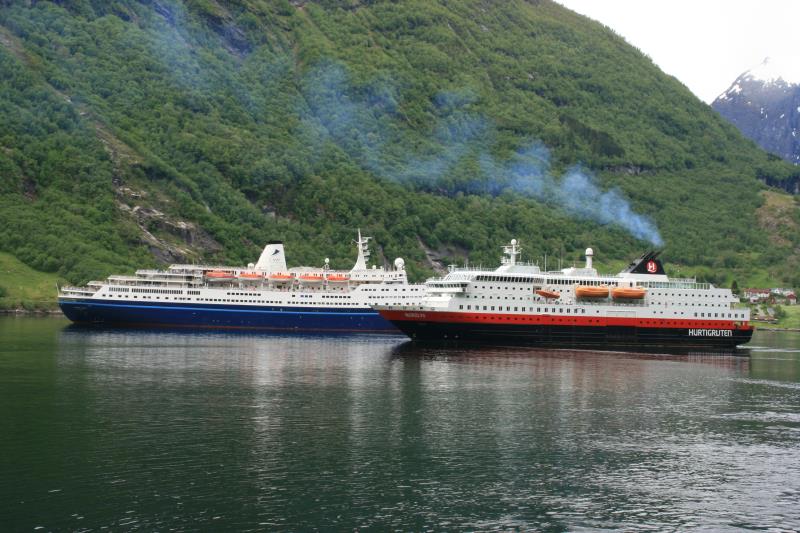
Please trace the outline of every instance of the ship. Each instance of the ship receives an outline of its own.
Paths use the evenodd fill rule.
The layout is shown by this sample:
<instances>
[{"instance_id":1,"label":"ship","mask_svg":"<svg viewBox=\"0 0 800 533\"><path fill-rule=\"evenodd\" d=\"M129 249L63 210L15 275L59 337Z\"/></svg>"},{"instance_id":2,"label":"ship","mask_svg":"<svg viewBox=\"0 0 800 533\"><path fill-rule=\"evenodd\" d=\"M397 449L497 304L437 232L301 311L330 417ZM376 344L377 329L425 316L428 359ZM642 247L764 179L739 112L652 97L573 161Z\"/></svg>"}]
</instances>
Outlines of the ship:
<instances>
[{"instance_id":1,"label":"ship","mask_svg":"<svg viewBox=\"0 0 800 533\"><path fill-rule=\"evenodd\" d=\"M553 347L643 350L666 348L731 349L750 341L753 332L748 308L739 306L739 301L730 290L692 279L670 278L665 272L657 251L649 251L630 263L621 273L602 276L593 266L593 249L585 250L585 266L548 271L535 264L517 261L522 247L514 239L503 250L500 266L493 270L452 266L444 277L430 279L425 284L425 295L418 302L381 304L375 307L381 315L412 339L420 341L460 341L472 343L539 345Z\"/></svg>"},{"instance_id":2,"label":"ship","mask_svg":"<svg viewBox=\"0 0 800 533\"><path fill-rule=\"evenodd\" d=\"M392 324L384 319L373 309L374 305L411 304L424 293L425 286L408 284L403 258L396 258L392 268L369 266L369 237L362 237L359 229L356 242L357 260L351 270L333 270L327 257L322 268L304 267L287 268L284 246L281 241L269 241L256 263L242 267L173 264L164 270L137 270L134 275L113 275L102 281L93 281L82 287L59 287L58 303L63 313L74 323L86 325L239 329L315 332L359 332L400 333Z\"/></svg>"}]
</instances>

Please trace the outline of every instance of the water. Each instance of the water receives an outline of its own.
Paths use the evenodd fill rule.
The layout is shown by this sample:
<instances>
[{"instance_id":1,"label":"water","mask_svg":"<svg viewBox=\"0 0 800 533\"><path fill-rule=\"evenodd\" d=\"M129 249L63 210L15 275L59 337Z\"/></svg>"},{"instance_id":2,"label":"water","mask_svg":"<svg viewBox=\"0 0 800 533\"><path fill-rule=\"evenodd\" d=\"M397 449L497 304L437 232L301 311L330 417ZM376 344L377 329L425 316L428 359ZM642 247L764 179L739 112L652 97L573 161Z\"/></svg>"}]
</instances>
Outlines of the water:
<instances>
[{"instance_id":1,"label":"water","mask_svg":"<svg viewBox=\"0 0 800 533\"><path fill-rule=\"evenodd\" d=\"M546 531L800 529L800 334L756 333L748 358L694 355L681 357L526 349L417 349L399 337L284 336L251 334L80 330L59 319L0 318L0 527L3 531L133 529L153 530L464 529L533 529Z\"/></svg>"}]
</instances>

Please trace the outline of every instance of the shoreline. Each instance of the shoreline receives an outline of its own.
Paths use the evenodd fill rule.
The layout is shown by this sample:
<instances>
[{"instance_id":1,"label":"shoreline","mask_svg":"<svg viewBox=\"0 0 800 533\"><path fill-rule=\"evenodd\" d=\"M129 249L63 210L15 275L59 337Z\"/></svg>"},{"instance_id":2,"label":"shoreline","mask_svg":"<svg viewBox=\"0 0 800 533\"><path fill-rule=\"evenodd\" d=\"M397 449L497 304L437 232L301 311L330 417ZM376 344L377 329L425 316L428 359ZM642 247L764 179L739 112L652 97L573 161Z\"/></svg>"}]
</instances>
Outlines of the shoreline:
<instances>
[{"instance_id":1,"label":"shoreline","mask_svg":"<svg viewBox=\"0 0 800 533\"><path fill-rule=\"evenodd\" d=\"M4 309L0 310L0 316L39 316L43 317L48 316L64 316L63 312L59 309L38 309L30 310L22 308L16 308L14 309Z\"/></svg>"}]
</instances>

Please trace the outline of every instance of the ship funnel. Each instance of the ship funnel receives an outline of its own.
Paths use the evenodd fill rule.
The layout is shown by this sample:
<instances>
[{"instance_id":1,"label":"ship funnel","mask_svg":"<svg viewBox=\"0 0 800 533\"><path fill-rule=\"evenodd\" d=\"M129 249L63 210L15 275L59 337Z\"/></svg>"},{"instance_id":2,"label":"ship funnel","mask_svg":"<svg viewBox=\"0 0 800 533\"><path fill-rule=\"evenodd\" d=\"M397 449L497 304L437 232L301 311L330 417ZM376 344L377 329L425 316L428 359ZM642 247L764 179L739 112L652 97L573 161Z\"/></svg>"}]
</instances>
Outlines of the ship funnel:
<instances>
[{"instance_id":1,"label":"ship funnel","mask_svg":"<svg viewBox=\"0 0 800 533\"><path fill-rule=\"evenodd\" d=\"M281 272L287 272L287 267L284 252L283 242L279 241L270 241L264 249L255 266L256 271L268 273Z\"/></svg>"},{"instance_id":2,"label":"ship funnel","mask_svg":"<svg viewBox=\"0 0 800 533\"><path fill-rule=\"evenodd\" d=\"M591 269L592 267L593 252L592 248L587 248L585 252L586 260L586 269Z\"/></svg>"}]
</instances>

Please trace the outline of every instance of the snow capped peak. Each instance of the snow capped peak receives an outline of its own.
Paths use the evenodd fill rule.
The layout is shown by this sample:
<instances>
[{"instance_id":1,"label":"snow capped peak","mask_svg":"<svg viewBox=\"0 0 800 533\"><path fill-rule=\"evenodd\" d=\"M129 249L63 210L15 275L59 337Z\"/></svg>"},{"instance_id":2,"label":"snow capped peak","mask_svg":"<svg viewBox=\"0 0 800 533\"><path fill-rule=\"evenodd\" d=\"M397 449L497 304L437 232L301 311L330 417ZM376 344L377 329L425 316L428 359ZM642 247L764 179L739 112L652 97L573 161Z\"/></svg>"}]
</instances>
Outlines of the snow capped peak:
<instances>
[{"instance_id":1,"label":"snow capped peak","mask_svg":"<svg viewBox=\"0 0 800 533\"><path fill-rule=\"evenodd\" d=\"M800 86L800 55L792 58L777 58L767 57L759 64L741 74L727 90L718 96L717 100L728 100L743 92L749 82L760 82L763 87L776 86L783 86L787 89L791 86Z\"/></svg>"},{"instance_id":2,"label":"snow capped peak","mask_svg":"<svg viewBox=\"0 0 800 533\"><path fill-rule=\"evenodd\" d=\"M749 78L755 80L761 81L765 84L776 84L781 81L788 85L800 85L800 58L794 58L792 61L787 58L774 58L766 57L762 63L744 73L741 78L745 79Z\"/></svg>"}]
</instances>

